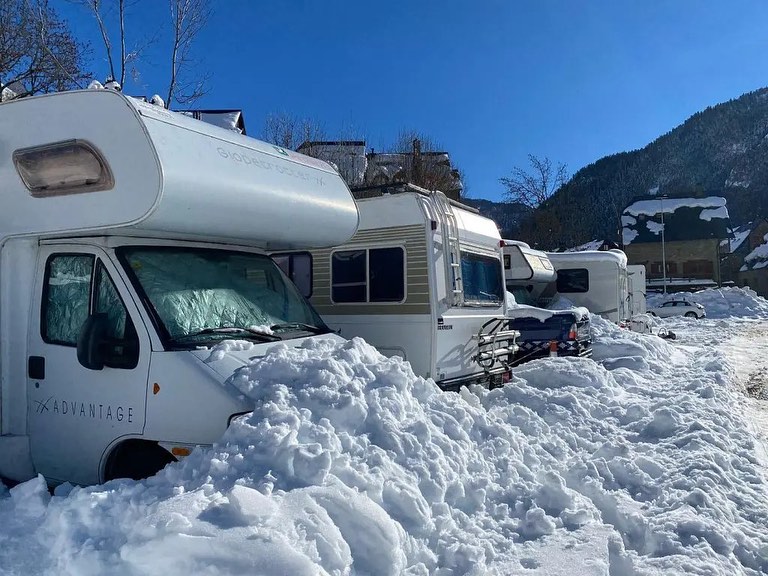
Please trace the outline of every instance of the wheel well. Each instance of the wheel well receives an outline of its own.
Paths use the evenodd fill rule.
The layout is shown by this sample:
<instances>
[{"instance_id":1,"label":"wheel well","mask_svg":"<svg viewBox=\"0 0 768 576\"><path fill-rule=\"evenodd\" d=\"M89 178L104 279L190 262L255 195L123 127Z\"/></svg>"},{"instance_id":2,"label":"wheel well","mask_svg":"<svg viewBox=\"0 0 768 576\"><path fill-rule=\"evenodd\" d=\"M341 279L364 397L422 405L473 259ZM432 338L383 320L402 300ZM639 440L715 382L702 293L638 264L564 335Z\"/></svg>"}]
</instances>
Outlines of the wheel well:
<instances>
[{"instance_id":1,"label":"wheel well","mask_svg":"<svg viewBox=\"0 0 768 576\"><path fill-rule=\"evenodd\" d=\"M113 449L107 459L104 470L104 481L120 478L130 478L136 480L144 479L157 473L169 463L176 461L175 457L166 450L153 441L130 439L122 442Z\"/></svg>"}]
</instances>

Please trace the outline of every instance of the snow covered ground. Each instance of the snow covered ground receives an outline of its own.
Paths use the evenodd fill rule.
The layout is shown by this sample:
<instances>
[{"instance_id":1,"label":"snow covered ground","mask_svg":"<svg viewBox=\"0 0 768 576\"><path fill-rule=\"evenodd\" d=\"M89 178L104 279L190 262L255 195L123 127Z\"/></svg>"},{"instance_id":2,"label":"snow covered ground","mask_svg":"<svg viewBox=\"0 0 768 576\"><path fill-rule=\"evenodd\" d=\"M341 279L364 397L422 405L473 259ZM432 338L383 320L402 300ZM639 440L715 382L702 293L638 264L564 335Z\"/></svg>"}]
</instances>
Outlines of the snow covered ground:
<instances>
[{"instance_id":1,"label":"snow covered ground","mask_svg":"<svg viewBox=\"0 0 768 576\"><path fill-rule=\"evenodd\" d=\"M678 335L673 342L625 331L595 317L594 359L556 358L533 361L516 370L514 382L501 389L441 393L432 382L414 376L406 362L384 358L360 339L339 345L323 340L295 350L277 344L265 359L242 369L235 377L238 388L255 400L256 410L233 425L217 446L200 450L145 482L119 481L88 488L59 487L51 497L40 478L0 492L0 574L155 574L428 575L468 574L577 575L768 574L768 420L762 385L768 361L768 303L741 289L699 292L694 298L707 307L707 320L682 318L656 321Z\"/></svg>"}]
</instances>

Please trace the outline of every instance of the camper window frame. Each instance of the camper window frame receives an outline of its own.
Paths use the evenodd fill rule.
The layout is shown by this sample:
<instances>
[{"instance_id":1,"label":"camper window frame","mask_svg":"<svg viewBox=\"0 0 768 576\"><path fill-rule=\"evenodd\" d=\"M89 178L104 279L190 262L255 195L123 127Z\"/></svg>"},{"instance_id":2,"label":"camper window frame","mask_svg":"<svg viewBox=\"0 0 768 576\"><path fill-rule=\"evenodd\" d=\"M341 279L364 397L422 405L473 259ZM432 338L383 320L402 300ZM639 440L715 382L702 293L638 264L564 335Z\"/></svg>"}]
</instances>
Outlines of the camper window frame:
<instances>
[{"instance_id":1,"label":"camper window frame","mask_svg":"<svg viewBox=\"0 0 768 576\"><path fill-rule=\"evenodd\" d=\"M334 249L329 255L329 270L330 274L329 291L329 299L332 304L343 306L366 305L400 305L406 302L408 298L408 255L406 247L404 243L390 243L384 244L353 246L347 246ZM393 248L399 248L403 256L403 298L398 301L371 301L370 298L370 250L392 249ZM365 251L365 295L366 299L363 301L336 301L333 297L334 282L333 263L335 254L343 252L354 252L357 251Z\"/></svg>"},{"instance_id":2,"label":"camper window frame","mask_svg":"<svg viewBox=\"0 0 768 576\"><path fill-rule=\"evenodd\" d=\"M504 301L506 289L506 278L503 258L499 258L499 252L490 252L474 246L462 245L460 248L460 264L461 266L465 255L469 255L498 263L500 267L500 281L501 293L498 300L480 300L467 298L465 292L461 307L473 308L480 307L499 307L504 305Z\"/></svg>"}]
</instances>

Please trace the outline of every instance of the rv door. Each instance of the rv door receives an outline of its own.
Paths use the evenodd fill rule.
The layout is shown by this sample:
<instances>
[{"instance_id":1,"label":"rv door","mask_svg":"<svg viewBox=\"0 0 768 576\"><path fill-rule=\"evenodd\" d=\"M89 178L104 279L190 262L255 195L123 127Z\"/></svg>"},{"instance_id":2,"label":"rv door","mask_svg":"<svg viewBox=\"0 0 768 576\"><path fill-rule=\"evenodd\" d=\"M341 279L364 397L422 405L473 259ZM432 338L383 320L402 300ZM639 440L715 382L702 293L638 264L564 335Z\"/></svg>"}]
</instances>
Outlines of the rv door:
<instances>
[{"instance_id":1,"label":"rv door","mask_svg":"<svg viewBox=\"0 0 768 576\"><path fill-rule=\"evenodd\" d=\"M96 248L73 245L42 246L39 260L32 321L34 328L29 331L28 386L29 426L32 459L37 471L53 481L66 480L86 484L98 482L102 460L111 444L119 438L142 436L143 432L150 352L149 336L125 284L105 254Z\"/></svg>"}]
</instances>

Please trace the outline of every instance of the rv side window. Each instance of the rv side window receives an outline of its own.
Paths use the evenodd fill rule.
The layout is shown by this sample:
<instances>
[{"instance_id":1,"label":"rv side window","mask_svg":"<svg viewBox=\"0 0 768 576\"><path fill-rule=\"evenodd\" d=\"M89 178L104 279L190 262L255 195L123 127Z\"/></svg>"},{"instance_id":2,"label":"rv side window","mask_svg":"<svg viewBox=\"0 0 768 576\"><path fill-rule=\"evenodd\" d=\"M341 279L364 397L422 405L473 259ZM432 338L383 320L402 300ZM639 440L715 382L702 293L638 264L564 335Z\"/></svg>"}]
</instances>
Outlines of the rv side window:
<instances>
[{"instance_id":1,"label":"rv side window","mask_svg":"<svg viewBox=\"0 0 768 576\"><path fill-rule=\"evenodd\" d=\"M305 298L309 298L312 294L313 288L312 278L313 270L312 255L307 252L300 252L296 253L273 255L273 260L294 283Z\"/></svg>"},{"instance_id":2,"label":"rv side window","mask_svg":"<svg viewBox=\"0 0 768 576\"><path fill-rule=\"evenodd\" d=\"M332 301L337 303L392 302L402 302L405 298L405 256L403 248L398 247L381 248L334 252L332 256Z\"/></svg>"},{"instance_id":3,"label":"rv side window","mask_svg":"<svg viewBox=\"0 0 768 576\"><path fill-rule=\"evenodd\" d=\"M47 262L43 297L42 338L47 343L76 347L80 331L89 314L90 290L94 259L93 255L74 255L53 255Z\"/></svg>"},{"instance_id":4,"label":"rv side window","mask_svg":"<svg viewBox=\"0 0 768 576\"><path fill-rule=\"evenodd\" d=\"M587 269L561 269L557 271L557 292L562 293L584 293L589 291L589 274Z\"/></svg>"}]
</instances>

